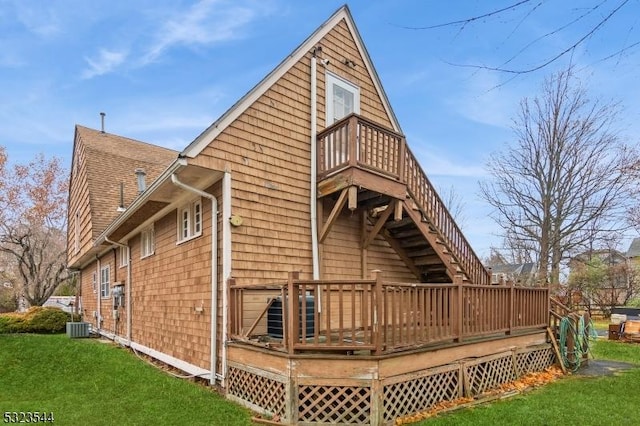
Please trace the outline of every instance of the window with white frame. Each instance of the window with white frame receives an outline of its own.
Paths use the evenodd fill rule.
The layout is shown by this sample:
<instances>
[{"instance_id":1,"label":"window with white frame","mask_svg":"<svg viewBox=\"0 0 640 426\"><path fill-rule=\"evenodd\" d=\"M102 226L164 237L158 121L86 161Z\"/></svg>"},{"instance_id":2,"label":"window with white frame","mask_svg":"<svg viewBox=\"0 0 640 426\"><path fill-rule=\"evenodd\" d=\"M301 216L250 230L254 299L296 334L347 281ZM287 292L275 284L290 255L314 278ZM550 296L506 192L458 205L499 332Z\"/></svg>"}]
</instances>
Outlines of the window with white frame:
<instances>
[{"instance_id":1,"label":"window with white frame","mask_svg":"<svg viewBox=\"0 0 640 426\"><path fill-rule=\"evenodd\" d=\"M94 293L98 292L97 291L97 272L94 271L92 274L92 288Z\"/></svg>"},{"instance_id":2,"label":"window with white frame","mask_svg":"<svg viewBox=\"0 0 640 426\"><path fill-rule=\"evenodd\" d=\"M336 75L331 73L326 73L326 87L325 91L326 99L326 121L327 127L351 113L360 113L360 92L359 87Z\"/></svg>"},{"instance_id":3,"label":"window with white frame","mask_svg":"<svg viewBox=\"0 0 640 426\"><path fill-rule=\"evenodd\" d=\"M149 227L141 232L141 258L153 255L155 248L155 242L154 231L153 227Z\"/></svg>"},{"instance_id":4,"label":"window with white frame","mask_svg":"<svg viewBox=\"0 0 640 426\"><path fill-rule=\"evenodd\" d=\"M100 292L102 298L109 297L110 291L110 265L105 265L107 266L102 267L100 271Z\"/></svg>"},{"instance_id":5,"label":"window with white frame","mask_svg":"<svg viewBox=\"0 0 640 426\"><path fill-rule=\"evenodd\" d=\"M128 249L127 247L119 247L119 263L120 267L123 267L128 266L129 262Z\"/></svg>"},{"instance_id":6,"label":"window with white frame","mask_svg":"<svg viewBox=\"0 0 640 426\"><path fill-rule=\"evenodd\" d=\"M178 228L177 242L180 243L198 236L202 235L202 202L200 197L184 205L178 209Z\"/></svg>"}]
</instances>

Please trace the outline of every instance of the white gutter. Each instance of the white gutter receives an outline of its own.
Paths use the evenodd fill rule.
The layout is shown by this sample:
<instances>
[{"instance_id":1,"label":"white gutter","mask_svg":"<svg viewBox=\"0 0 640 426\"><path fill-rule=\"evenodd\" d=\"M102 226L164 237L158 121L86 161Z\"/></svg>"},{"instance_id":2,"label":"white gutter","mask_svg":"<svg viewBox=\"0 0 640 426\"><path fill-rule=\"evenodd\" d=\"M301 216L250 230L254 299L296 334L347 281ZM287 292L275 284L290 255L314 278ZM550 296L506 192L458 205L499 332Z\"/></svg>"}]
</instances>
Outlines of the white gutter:
<instances>
[{"instance_id":1,"label":"white gutter","mask_svg":"<svg viewBox=\"0 0 640 426\"><path fill-rule=\"evenodd\" d=\"M222 371L223 387L227 387L224 381L227 369L227 348L226 343L228 340L228 320L229 316L228 295L228 281L231 277L232 258L231 247L231 225L229 219L231 216L231 176L230 172L225 172L223 177L222 198L223 202L222 211L222 215L223 219L222 224L223 231L222 242L222 270L223 296L223 323L222 340L223 344L222 351Z\"/></svg>"},{"instance_id":2,"label":"white gutter","mask_svg":"<svg viewBox=\"0 0 640 426\"><path fill-rule=\"evenodd\" d=\"M126 250L127 261L126 302L126 312L127 316L126 333L126 337L129 343L131 343L131 327L132 323L131 312L131 263L130 248L128 245L117 242L111 240L107 237L105 237L105 242L122 248ZM117 267L117 263L115 266Z\"/></svg>"},{"instance_id":3,"label":"white gutter","mask_svg":"<svg viewBox=\"0 0 640 426\"><path fill-rule=\"evenodd\" d=\"M218 289L217 280L217 219L218 203L216 197L206 192L188 185L180 181L175 174L171 174L171 182L175 185L181 188L211 200L212 207L211 218L212 222L211 247L211 349L210 384L214 385L216 380L217 330L217 293Z\"/></svg>"},{"instance_id":4,"label":"white gutter","mask_svg":"<svg viewBox=\"0 0 640 426\"><path fill-rule=\"evenodd\" d=\"M310 127L311 169L310 200L311 222L312 254L313 280L320 280L319 261L318 232L317 225L317 157L317 140L316 136L317 132L317 68L316 49L314 48L312 52L311 63L311 74L310 78L311 82L311 116Z\"/></svg>"}]
</instances>

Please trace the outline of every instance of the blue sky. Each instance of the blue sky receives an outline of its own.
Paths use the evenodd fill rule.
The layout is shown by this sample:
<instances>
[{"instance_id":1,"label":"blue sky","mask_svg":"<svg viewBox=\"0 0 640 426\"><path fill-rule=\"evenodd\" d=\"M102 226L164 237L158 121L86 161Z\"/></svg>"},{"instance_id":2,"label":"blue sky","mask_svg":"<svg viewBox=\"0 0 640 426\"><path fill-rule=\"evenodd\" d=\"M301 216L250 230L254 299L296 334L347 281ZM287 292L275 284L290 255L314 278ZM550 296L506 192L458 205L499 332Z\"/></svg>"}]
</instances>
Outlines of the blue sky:
<instances>
[{"instance_id":1,"label":"blue sky","mask_svg":"<svg viewBox=\"0 0 640 426\"><path fill-rule=\"evenodd\" d=\"M69 165L75 123L99 129L101 110L106 113L106 128L109 132L181 150L253 86L345 2L344 1L236 0L165 1L159 0L114 1L110 0L0 0L0 142L13 162L26 162L39 152L60 157ZM529 1L516 8L466 24L430 29L415 29L463 19L515 4L518 0L384 1L355 0L347 2L412 150L437 188L453 188L465 204L463 228L474 249L483 257L499 242L486 205L478 198L478 181L487 177L484 166L492 154L513 139L510 120L516 116L519 99L536 95L544 77L573 61L592 96L621 101L625 109L618 125L634 145L640 137L640 44L640 0L610 0L595 8L602 0L558 1ZM569 47L621 4L621 10L570 54L539 71L518 75L458 66L466 64L525 69L536 67ZM572 25L562 28L581 15L586 16Z\"/></svg>"}]
</instances>

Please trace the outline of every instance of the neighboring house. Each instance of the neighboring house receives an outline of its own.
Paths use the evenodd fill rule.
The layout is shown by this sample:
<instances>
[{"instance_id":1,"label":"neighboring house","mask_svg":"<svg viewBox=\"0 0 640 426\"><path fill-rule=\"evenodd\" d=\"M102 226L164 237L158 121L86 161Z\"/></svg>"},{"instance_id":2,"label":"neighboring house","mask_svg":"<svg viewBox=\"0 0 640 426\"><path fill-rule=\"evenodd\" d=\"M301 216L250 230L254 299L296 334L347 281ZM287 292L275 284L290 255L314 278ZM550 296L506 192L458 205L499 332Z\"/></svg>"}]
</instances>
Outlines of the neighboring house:
<instances>
[{"instance_id":1,"label":"neighboring house","mask_svg":"<svg viewBox=\"0 0 640 426\"><path fill-rule=\"evenodd\" d=\"M510 380L514 373L546 368L554 359L546 339L548 290L488 286L491 278L445 208L406 143L400 127L347 7L342 7L269 74L182 151L178 152L76 125L69 198L68 265L79 272L82 313L99 333L183 370L221 385L229 398L288 422L381 424L460 395L466 382L474 394L488 386L478 368L499 369L491 385ZM520 301L513 310L505 304L510 300ZM446 344L433 356L436 344Z\"/></svg>"},{"instance_id":2,"label":"neighboring house","mask_svg":"<svg viewBox=\"0 0 640 426\"><path fill-rule=\"evenodd\" d=\"M612 276L607 276L603 281L597 291L587 291L588 295L582 291L572 292L571 300L578 303L592 304L610 306L623 305L626 303L629 284L628 267L628 255L617 250L613 249L598 249L584 252L577 255L572 258L569 263L569 267L571 271L576 271L588 264L597 258L603 266L609 267Z\"/></svg>"},{"instance_id":3,"label":"neighboring house","mask_svg":"<svg viewBox=\"0 0 640 426\"><path fill-rule=\"evenodd\" d=\"M640 267L640 238L634 238L631 243L626 253L627 258L632 265L636 267Z\"/></svg>"},{"instance_id":4,"label":"neighboring house","mask_svg":"<svg viewBox=\"0 0 640 426\"><path fill-rule=\"evenodd\" d=\"M510 281L517 285L528 286L532 286L536 284L536 280L537 268L535 263L523 263L521 264L500 264L488 266L492 276L491 281L492 284L497 284Z\"/></svg>"},{"instance_id":5,"label":"neighboring house","mask_svg":"<svg viewBox=\"0 0 640 426\"><path fill-rule=\"evenodd\" d=\"M74 313L75 296L52 296L41 306L46 307L51 307L58 308L66 312L70 313Z\"/></svg>"}]
</instances>

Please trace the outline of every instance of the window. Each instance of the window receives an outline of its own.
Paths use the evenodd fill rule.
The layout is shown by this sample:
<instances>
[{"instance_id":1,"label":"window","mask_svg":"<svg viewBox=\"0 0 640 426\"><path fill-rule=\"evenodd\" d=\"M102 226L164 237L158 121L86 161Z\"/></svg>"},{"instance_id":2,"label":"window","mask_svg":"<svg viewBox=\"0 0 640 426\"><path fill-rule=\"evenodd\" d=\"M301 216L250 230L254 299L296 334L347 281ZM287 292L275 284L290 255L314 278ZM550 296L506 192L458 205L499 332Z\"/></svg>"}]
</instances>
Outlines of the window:
<instances>
[{"instance_id":1,"label":"window","mask_svg":"<svg viewBox=\"0 0 640 426\"><path fill-rule=\"evenodd\" d=\"M126 247L119 247L119 263L120 267L124 267L128 265L129 263L128 248Z\"/></svg>"},{"instance_id":2,"label":"window","mask_svg":"<svg viewBox=\"0 0 640 426\"><path fill-rule=\"evenodd\" d=\"M200 198L192 201L181 207L178 211L178 243L194 238L202 234L202 203Z\"/></svg>"},{"instance_id":3,"label":"window","mask_svg":"<svg viewBox=\"0 0 640 426\"><path fill-rule=\"evenodd\" d=\"M97 272L94 271L92 274L92 288L94 293L98 292L97 291Z\"/></svg>"},{"instance_id":4,"label":"window","mask_svg":"<svg viewBox=\"0 0 640 426\"><path fill-rule=\"evenodd\" d=\"M141 258L153 255L155 248L154 228L152 227L146 229L141 232Z\"/></svg>"},{"instance_id":5,"label":"window","mask_svg":"<svg viewBox=\"0 0 640 426\"><path fill-rule=\"evenodd\" d=\"M360 113L359 107L360 97L359 88L353 84L341 78L334 74L326 73L326 125L329 126L344 117L352 113Z\"/></svg>"},{"instance_id":6,"label":"window","mask_svg":"<svg viewBox=\"0 0 640 426\"><path fill-rule=\"evenodd\" d=\"M110 287L110 266L108 265L101 268L100 273L100 287L101 297L104 298L109 297Z\"/></svg>"}]
</instances>

